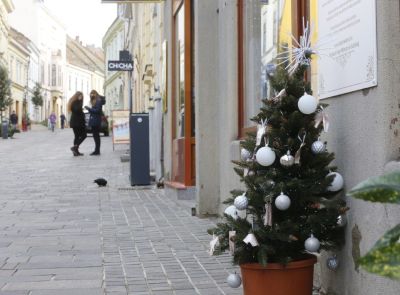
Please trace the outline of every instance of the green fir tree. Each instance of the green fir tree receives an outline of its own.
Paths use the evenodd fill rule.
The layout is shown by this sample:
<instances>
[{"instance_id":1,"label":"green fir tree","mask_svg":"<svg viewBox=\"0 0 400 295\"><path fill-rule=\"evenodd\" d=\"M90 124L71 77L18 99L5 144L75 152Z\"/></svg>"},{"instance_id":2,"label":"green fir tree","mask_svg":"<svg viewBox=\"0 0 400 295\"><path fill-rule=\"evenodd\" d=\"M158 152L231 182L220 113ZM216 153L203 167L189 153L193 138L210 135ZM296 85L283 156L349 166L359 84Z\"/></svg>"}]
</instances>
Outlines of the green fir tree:
<instances>
[{"instance_id":1,"label":"green fir tree","mask_svg":"<svg viewBox=\"0 0 400 295\"><path fill-rule=\"evenodd\" d=\"M3 118L3 113L8 107L12 105L13 101L12 97L11 96L11 82L8 76L8 72L6 68L2 66L0 66L0 112L1 122Z\"/></svg>"},{"instance_id":2,"label":"green fir tree","mask_svg":"<svg viewBox=\"0 0 400 295\"><path fill-rule=\"evenodd\" d=\"M43 104L43 100L42 91L41 85L38 83L37 82L33 90L32 102L34 105L36 109L40 106L44 105Z\"/></svg>"},{"instance_id":3,"label":"green fir tree","mask_svg":"<svg viewBox=\"0 0 400 295\"><path fill-rule=\"evenodd\" d=\"M232 190L232 197L223 203L233 206L236 197L245 194L248 201L245 215L238 218L231 214L224 214L224 220L214 228L209 229L208 233L219 237L219 245L213 253L217 255L229 249L229 231L236 231L235 236L231 240L235 247L233 260L235 264L254 263L265 265L270 262L288 263L295 260L302 260L311 254L305 250L305 242L312 235L319 240L321 246L310 252L317 252L321 249L332 250L340 248L344 242L344 228L337 218L349 210L339 192L340 188L333 191L331 185L335 177L342 177L330 174L335 171L335 167L330 166L335 156L324 148L316 153L312 148L313 143L317 141L323 129L323 124L316 124L316 114L328 106L320 103L312 114L304 114L299 110L298 101L305 93L312 94L309 83L304 79L308 66L303 64L297 67L292 76L280 66L270 78L272 86L277 94L283 94L273 99L266 99L260 111L252 120L257 123L267 120L266 131L262 136L261 144L257 146L257 132L249 133L246 139L241 142L242 149L250 151L250 159L235 162L235 170L245 184L246 190ZM277 156L270 166L259 165L257 152L267 144ZM286 210L278 209L275 202L281 192L289 197L290 205ZM249 233L253 233L259 245L255 246L243 241ZM290 154L283 164L279 160L289 152Z\"/></svg>"}]
</instances>

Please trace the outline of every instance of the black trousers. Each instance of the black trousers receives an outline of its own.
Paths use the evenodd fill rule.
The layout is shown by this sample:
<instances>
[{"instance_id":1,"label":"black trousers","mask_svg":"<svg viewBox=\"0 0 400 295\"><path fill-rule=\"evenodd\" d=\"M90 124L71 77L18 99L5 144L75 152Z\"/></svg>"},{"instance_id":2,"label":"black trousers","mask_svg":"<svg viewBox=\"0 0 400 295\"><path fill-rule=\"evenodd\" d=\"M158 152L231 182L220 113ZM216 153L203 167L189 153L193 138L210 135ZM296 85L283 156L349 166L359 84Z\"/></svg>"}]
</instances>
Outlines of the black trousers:
<instances>
[{"instance_id":1,"label":"black trousers","mask_svg":"<svg viewBox=\"0 0 400 295\"><path fill-rule=\"evenodd\" d=\"M95 148L94 152L99 153L100 153L100 147L101 143L100 138L100 126L94 126L90 128L92 128L92 132L95 144Z\"/></svg>"},{"instance_id":2,"label":"black trousers","mask_svg":"<svg viewBox=\"0 0 400 295\"><path fill-rule=\"evenodd\" d=\"M82 127L75 127L73 128L74 136L74 144L75 146L79 146L85 139L87 136L86 132L85 127L81 128Z\"/></svg>"}]
</instances>

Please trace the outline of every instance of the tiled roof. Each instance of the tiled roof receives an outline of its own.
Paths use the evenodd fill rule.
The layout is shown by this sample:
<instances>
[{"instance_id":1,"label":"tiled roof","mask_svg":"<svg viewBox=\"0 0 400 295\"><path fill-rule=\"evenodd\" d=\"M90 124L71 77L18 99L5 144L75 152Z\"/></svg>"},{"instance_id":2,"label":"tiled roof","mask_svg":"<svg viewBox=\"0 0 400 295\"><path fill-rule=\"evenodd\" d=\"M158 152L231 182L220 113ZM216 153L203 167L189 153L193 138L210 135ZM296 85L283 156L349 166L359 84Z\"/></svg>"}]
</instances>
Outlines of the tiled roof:
<instances>
[{"instance_id":1,"label":"tiled roof","mask_svg":"<svg viewBox=\"0 0 400 295\"><path fill-rule=\"evenodd\" d=\"M9 34L9 36L19 44L26 49L28 49L28 47L31 42L31 40L29 39L24 35L12 27L10 27Z\"/></svg>"},{"instance_id":2,"label":"tiled roof","mask_svg":"<svg viewBox=\"0 0 400 295\"><path fill-rule=\"evenodd\" d=\"M71 64L91 71L95 71L104 72L105 65L104 62L104 54L102 48L97 48L93 46L86 46L82 45L80 41L70 38L72 37L67 36L67 62Z\"/></svg>"}]
</instances>

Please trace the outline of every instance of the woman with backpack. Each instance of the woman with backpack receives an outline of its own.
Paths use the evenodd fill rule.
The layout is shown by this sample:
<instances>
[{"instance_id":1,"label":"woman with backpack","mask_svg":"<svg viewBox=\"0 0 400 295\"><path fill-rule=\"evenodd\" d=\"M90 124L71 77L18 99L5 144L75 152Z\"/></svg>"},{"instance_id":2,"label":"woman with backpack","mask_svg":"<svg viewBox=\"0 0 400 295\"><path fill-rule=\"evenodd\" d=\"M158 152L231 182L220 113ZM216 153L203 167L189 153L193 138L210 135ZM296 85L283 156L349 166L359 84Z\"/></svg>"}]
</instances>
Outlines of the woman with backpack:
<instances>
[{"instance_id":1,"label":"woman with backpack","mask_svg":"<svg viewBox=\"0 0 400 295\"><path fill-rule=\"evenodd\" d=\"M88 110L89 114L90 112L89 125L91 128L95 144L95 150L90 155L94 156L95 155L100 155L100 144L101 146L100 135L101 120L102 112L102 105L105 104L105 98L104 96L100 96L96 90L92 90L90 93L90 99L91 107L86 106L84 107Z\"/></svg>"}]
</instances>

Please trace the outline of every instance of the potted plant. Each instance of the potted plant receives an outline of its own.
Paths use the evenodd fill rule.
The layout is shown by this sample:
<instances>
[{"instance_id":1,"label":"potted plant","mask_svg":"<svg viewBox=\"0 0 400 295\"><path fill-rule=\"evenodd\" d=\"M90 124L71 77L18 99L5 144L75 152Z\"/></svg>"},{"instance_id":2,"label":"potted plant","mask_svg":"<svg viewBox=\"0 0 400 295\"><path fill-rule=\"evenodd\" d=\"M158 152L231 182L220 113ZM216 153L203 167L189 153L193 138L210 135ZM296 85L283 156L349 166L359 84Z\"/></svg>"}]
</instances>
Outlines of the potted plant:
<instances>
[{"instance_id":1,"label":"potted plant","mask_svg":"<svg viewBox=\"0 0 400 295\"><path fill-rule=\"evenodd\" d=\"M241 161L235 161L235 169L246 189L232 191L232 196L224 203L228 206L225 211L224 220L207 231L213 238L210 244L212 254L219 254L229 249L233 256L233 263L240 265L245 295L308 295L312 294L313 268L316 261L315 254L321 250L332 250L340 248L344 242L343 214L348 210L345 202L338 193L343 187L343 178L331 164L335 156L327 151L326 144L319 139L321 133L328 130L326 104L321 104L312 94L309 83L305 80L306 72L310 64L312 48L300 47L287 55L294 55L295 61L285 68L279 67L268 76L275 91L274 96L264 101L264 105L252 120L258 124L257 131L251 132L241 143ZM237 287L240 281L238 277L230 276L227 281L230 286Z\"/></svg>"},{"instance_id":2,"label":"potted plant","mask_svg":"<svg viewBox=\"0 0 400 295\"><path fill-rule=\"evenodd\" d=\"M400 280L400 224L397 224L395 227L388 231L380 238L369 252L360 259L359 263L364 269L370 272L393 279ZM396 171L385 175L368 179L362 182L352 189L348 194L349 196L372 202L376 202L396 204L400 204L400 172Z\"/></svg>"}]
</instances>

